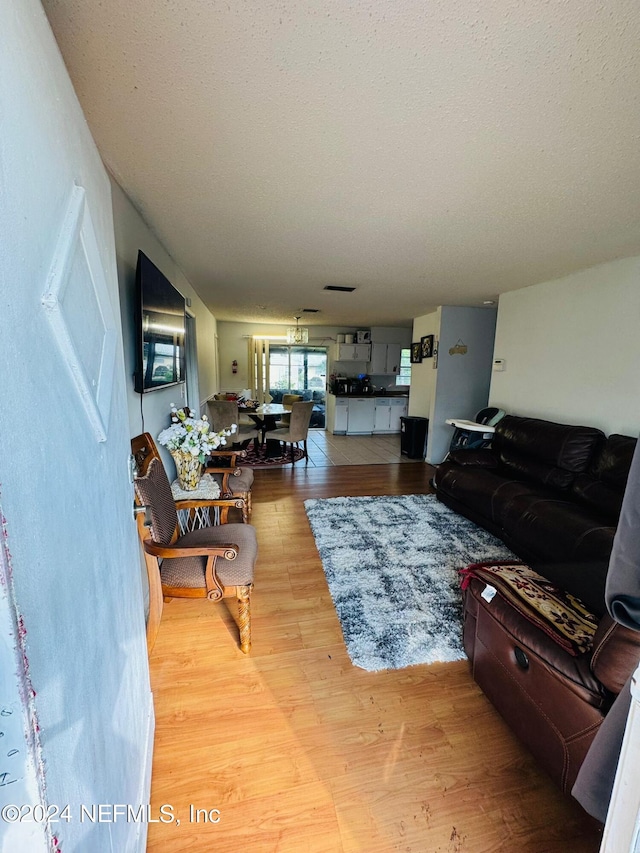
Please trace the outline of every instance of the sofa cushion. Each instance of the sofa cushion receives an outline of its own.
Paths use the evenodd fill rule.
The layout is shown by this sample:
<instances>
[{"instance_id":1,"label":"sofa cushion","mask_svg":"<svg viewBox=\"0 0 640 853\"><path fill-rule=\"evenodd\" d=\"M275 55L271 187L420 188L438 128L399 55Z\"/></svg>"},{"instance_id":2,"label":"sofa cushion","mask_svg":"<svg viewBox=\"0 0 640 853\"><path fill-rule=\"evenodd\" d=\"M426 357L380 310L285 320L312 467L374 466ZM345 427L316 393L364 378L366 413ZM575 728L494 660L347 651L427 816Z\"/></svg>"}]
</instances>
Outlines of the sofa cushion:
<instances>
[{"instance_id":1,"label":"sofa cushion","mask_svg":"<svg viewBox=\"0 0 640 853\"><path fill-rule=\"evenodd\" d=\"M570 487L576 474L586 471L593 455L605 435L595 428L559 424L538 419L512 416L506 416L497 424L492 446L502 464L513 477L529 479L544 485L559 489L566 489Z\"/></svg>"},{"instance_id":2,"label":"sofa cushion","mask_svg":"<svg viewBox=\"0 0 640 853\"><path fill-rule=\"evenodd\" d=\"M612 519L617 519L620 513L622 500L637 439L617 434L608 437L593 461L588 472L576 476L572 489L574 496L583 504Z\"/></svg>"},{"instance_id":3,"label":"sofa cushion","mask_svg":"<svg viewBox=\"0 0 640 853\"><path fill-rule=\"evenodd\" d=\"M439 495L443 493L466 505L476 513L491 521L500 524L504 506L510 503L517 495L540 495L541 489L537 484L504 476L502 472L486 466L477 467L457 464L447 460L437 467L434 481ZM544 495L553 496L552 492L542 491Z\"/></svg>"},{"instance_id":4,"label":"sofa cushion","mask_svg":"<svg viewBox=\"0 0 640 853\"><path fill-rule=\"evenodd\" d=\"M487 448L485 449L479 449L461 450L453 451L448 455L447 460L461 466L470 466L488 468L497 468L499 464L497 457Z\"/></svg>"},{"instance_id":5,"label":"sofa cushion","mask_svg":"<svg viewBox=\"0 0 640 853\"><path fill-rule=\"evenodd\" d=\"M518 495L509 504L501 519L504 532L510 542L517 542L524 552L538 555L539 561L560 562L586 562L608 559L613 543L615 525L609 523L581 506L570 501L539 495Z\"/></svg>"},{"instance_id":6,"label":"sofa cushion","mask_svg":"<svg viewBox=\"0 0 640 853\"><path fill-rule=\"evenodd\" d=\"M542 486L536 483L522 480L504 479L494 492L491 503L492 515L492 520L503 529L508 529L520 516L525 508L536 501L544 499L552 500L557 498L558 493L554 490Z\"/></svg>"}]
</instances>

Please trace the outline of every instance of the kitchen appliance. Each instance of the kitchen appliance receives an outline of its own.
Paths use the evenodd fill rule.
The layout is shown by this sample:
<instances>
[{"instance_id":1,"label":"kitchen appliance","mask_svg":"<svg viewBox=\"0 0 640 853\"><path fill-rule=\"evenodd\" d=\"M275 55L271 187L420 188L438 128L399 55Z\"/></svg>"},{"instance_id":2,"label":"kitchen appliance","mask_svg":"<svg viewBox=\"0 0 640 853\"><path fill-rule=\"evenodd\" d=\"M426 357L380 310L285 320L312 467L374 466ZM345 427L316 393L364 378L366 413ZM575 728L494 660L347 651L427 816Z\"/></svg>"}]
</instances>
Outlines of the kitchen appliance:
<instances>
[{"instance_id":1,"label":"kitchen appliance","mask_svg":"<svg viewBox=\"0 0 640 853\"><path fill-rule=\"evenodd\" d=\"M333 384L333 393L337 395L349 393L349 380L345 377L336 377Z\"/></svg>"},{"instance_id":2,"label":"kitchen appliance","mask_svg":"<svg viewBox=\"0 0 640 853\"><path fill-rule=\"evenodd\" d=\"M348 393L353 394L358 394L362 393L362 384L360 379L352 378L348 380Z\"/></svg>"}]
</instances>

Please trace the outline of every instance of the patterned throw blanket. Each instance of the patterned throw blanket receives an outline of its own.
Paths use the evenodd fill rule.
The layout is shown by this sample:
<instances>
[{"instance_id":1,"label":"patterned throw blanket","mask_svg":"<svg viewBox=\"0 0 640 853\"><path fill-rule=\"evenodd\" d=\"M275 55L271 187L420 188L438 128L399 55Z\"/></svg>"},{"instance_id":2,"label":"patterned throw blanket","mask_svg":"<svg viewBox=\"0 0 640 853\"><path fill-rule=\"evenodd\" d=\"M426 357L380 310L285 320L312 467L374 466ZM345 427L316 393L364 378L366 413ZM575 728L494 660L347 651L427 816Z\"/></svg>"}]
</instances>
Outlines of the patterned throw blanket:
<instances>
[{"instance_id":1,"label":"patterned throw blanket","mask_svg":"<svg viewBox=\"0 0 640 853\"><path fill-rule=\"evenodd\" d=\"M474 564L460 570L462 589L466 589L472 577L478 578L494 589L515 607L520 614L546 633L571 655L578 656L591 648L598 621L579 599L564 591L524 564L509 562L490 562Z\"/></svg>"}]
</instances>

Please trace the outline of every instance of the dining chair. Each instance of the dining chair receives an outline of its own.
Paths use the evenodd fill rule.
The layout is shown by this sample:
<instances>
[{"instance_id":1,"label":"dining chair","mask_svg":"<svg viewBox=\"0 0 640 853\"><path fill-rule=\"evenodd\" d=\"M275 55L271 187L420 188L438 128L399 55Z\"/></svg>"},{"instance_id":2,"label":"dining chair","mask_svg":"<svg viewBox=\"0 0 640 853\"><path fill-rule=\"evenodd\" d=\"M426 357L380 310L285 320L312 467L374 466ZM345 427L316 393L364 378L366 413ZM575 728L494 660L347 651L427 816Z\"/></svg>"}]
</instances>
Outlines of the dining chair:
<instances>
[{"instance_id":1,"label":"dining chair","mask_svg":"<svg viewBox=\"0 0 640 853\"><path fill-rule=\"evenodd\" d=\"M293 402L292 407L290 425L286 428L279 428L268 433L266 438L266 442L275 441L283 442L290 445L291 457L292 463L295 463L295 449L302 441L304 458L308 463L307 439L310 421L314 404L312 400L308 402Z\"/></svg>"},{"instance_id":2,"label":"dining chair","mask_svg":"<svg viewBox=\"0 0 640 853\"><path fill-rule=\"evenodd\" d=\"M237 401L209 399L207 403L208 412L213 431L217 432L224 429L229 429L233 424L237 424L237 430L230 439L233 444L238 444L243 445L253 439L257 452L258 446L259 431L253 426L241 424L239 414L238 405Z\"/></svg>"},{"instance_id":3,"label":"dining chair","mask_svg":"<svg viewBox=\"0 0 640 853\"><path fill-rule=\"evenodd\" d=\"M174 598L206 598L213 602L235 597L237 604L235 619L239 630L240 648L245 655L251 648L251 596L257 552L256 530L249 524L224 523L210 526L198 526L197 515L194 527L184 534L179 531L178 511L200 509L204 503L211 508L224 510L228 502L221 500L195 501L188 500L174 501L167 475L157 452L148 452L147 433L132 440L132 450L138 467L134 483L137 527L143 550L149 583L149 614L147 622L147 644L149 653L153 647L159 627L164 603Z\"/></svg>"},{"instance_id":4,"label":"dining chair","mask_svg":"<svg viewBox=\"0 0 640 853\"><path fill-rule=\"evenodd\" d=\"M291 408L293 403L302 401L303 399L302 395L292 394L284 394L282 400L282 406L290 410L281 414L279 421L282 427L287 427L290 425L291 415Z\"/></svg>"}]
</instances>

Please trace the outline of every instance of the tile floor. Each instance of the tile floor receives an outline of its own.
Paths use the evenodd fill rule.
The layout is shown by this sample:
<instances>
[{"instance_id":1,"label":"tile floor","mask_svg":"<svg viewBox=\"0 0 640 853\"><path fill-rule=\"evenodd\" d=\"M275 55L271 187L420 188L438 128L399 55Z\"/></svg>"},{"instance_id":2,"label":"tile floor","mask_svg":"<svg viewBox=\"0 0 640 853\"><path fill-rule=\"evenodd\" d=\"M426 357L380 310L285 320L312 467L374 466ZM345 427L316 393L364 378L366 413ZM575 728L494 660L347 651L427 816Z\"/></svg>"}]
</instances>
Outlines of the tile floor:
<instances>
[{"instance_id":1,"label":"tile floor","mask_svg":"<svg viewBox=\"0 0 640 853\"><path fill-rule=\"evenodd\" d=\"M363 465L397 463L419 463L423 461L410 459L400 454L400 434L367 436L354 436L334 435L322 429L311 429L308 434L309 466L321 467L347 465Z\"/></svg>"}]
</instances>

